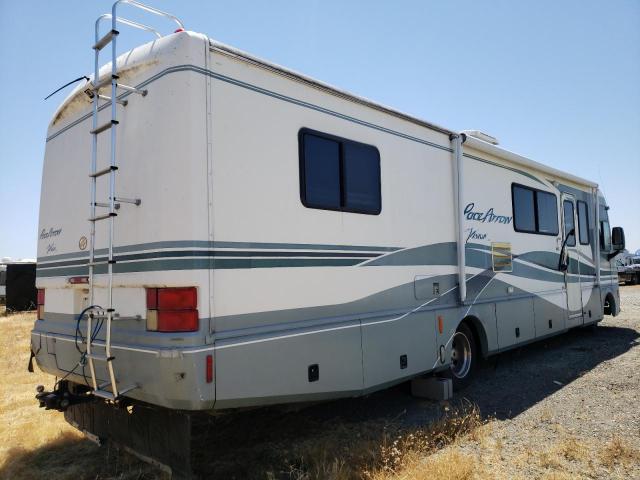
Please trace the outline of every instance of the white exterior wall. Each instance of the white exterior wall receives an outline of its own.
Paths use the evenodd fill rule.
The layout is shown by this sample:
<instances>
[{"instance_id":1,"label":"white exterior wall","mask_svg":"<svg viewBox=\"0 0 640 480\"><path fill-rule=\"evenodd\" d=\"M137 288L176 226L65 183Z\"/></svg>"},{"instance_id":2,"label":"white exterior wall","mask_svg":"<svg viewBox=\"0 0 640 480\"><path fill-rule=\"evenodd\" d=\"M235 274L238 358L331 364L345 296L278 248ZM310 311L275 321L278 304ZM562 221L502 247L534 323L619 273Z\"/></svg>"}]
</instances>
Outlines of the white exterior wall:
<instances>
[{"instance_id":1,"label":"white exterior wall","mask_svg":"<svg viewBox=\"0 0 640 480\"><path fill-rule=\"evenodd\" d=\"M216 241L258 242L408 247L455 240L455 220L451 204L453 187L451 153L352 122L308 107L296 105L219 80L212 80L214 120L213 138L214 192L213 222ZM234 270L215 271L214 300L216 316L349 302L408 281L425 272L423 267L413 266L378 269L319 267L309 268ZM305 208L300 199L298 133L301 128L308 128L374 146L380 151L382 211L379 216ZM449 141L445 135L351 102L217 53L212 53L216 72L249 83L258 87L432 142L449 149Z\"/></svg>"},{"instance_id":2,"label":"white exterior wall","mask_svg":"<svg viewBox=\"0 0 640 480\"><path fill-rule=\"evenodd\" d=\"M192 71L180 71L162 76L145 87L149 92L147 96L129 95L127 107L118 106L116 193L121 197L142 199L140 207L123 203L115 220L114 247L174 241L209 240L207 166L206 77ZM65 130L72 123L91 112L91 103L79 86L56 114L48 129L41 196L39 232L61 229L60 235L38 240L38 260L44 268L49 257L80 252L79 241L82 236L89 238L89 201L91 145L91 116ZM120 81L125 84L137 85L175 65L191 64L204 67L207 37L184 33L169 36L137 48L119 58ZM119 291L119 287L132 287L172 285L195 285L199 287L199 312L205 318L209 317L209 273L199 271L116 273L114 296L123 315L145 315L143 289L139 289L134 302L124 300L131 292ZM38 288L47 288L47 305L59 313L77 313L65 277L39 277ZM98 171L110 164L110 130L98 136ZM103 221L96 224L96 249L107 248L108 222ZM106 203L108 196L108 176L98 177L96 198ZM110 107L99 113L99 125L110 120ZM105 292L97 289L96 302L106 303ZM96 275L96 286L104 285L106 275ZM101 75L111 74L110 64L101 69Z\"/></svg>"}]
</instances>

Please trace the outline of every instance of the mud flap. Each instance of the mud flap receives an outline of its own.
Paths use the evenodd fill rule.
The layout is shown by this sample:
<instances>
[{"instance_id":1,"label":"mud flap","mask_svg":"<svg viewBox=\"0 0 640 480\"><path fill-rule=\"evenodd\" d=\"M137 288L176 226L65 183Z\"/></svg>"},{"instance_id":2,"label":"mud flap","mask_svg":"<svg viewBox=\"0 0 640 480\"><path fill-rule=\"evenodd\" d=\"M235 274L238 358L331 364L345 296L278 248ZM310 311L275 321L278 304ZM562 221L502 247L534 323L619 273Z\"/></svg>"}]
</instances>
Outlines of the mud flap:
<instances>
[{"instance_id":1,"label":"mud flap","mask_svg":"<svg viewBox=\"0 0 640 480\"><path fill-rule=\"evenodd\" d=\"M192 419L190 414L167 409L137 405L128 408L119 408L100 401L96 401L71 406L65 412L65 420L70 424L101 444L110 441L126 449L142 459L170 470L174 479L190 479L195 478L192 472Z\"/></svg>"}]
</instances>

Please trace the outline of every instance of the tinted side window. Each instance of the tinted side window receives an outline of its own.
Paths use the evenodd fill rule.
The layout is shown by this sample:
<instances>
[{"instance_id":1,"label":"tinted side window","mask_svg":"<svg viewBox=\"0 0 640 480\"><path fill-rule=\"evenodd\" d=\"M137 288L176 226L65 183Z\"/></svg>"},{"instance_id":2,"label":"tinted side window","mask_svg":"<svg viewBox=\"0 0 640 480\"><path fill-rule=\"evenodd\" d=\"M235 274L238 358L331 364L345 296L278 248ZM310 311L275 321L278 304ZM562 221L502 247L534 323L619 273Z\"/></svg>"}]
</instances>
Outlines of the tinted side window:
<instances>
[{"instance_id":1,"label":"tinted side window","mask_svg":"<svg viewBox=\"0 0 640 480\"><path fill-rule=\"evenodd\" d=\"M574 211L573 202L566 200L563 202L564 234L567 235L571 230L575 228L574 215ZM569 246L576 246L575 234L569 236L566 245Z\"/></svg>"},{"instance_id":2,"label":"tinted side window","mask_svg":"<svg viewBox=\"0 0 640 480\"><path fill-rule=\"evenodd\" d=\"M557 235L558 233L558 220L556 196L550 193L541 191L536 191L536 196L538 219L538 226L537 231L541 233L545 233Z\"/></svg>"},{"instance_id":3,"label":"tinted side window","mask_svg":"<svg viewBox=\"0 0 640 480\"><path fill-rule=\"evenodd\" d=\"M512 184L513 218L514 216L514 229L518 232L530 233L548 235L558 235L558 222L557 197L552 193L547 192L516 184Z\"/></svg>"},{"instance_id":4,"label":"tinted side window","mask_svg":"<svg viewBox=\"0 0 640 480\"><path fill-rule=\"evenodd\" d=\"M607 252L611 251L611 234L609 222L605 220L600 222L600 240L601 250Z\"/></svg>"},{"instance_id":5,"label":"tinted side window","mask_svg":"<svg viewBox=\"0 0 640 480\"><path fill-rule=\"evenodd\" d=\"M309 134L303 134L304 152L304 202L307 206L315 208L340 209L340 146L338 142L328 139Z\"/></svg>"},{"instance_id":6,"label":"tinted side window","mask_svg":"<svg viewBox=\"0 0 640 480\"><path fill-rule=\"evenodd\" d=\"M582 201L577 201L578 220L579 240L581 244L585 245L589 244L590 240L589 235L589 227L588 206L586 202Z\"/></svg>"},{"instance_id":7,"label":"tinted side window","mask_svg":"<svg viewBox=\"0 0 640 480\"><path fill-rule=\"evenodd\" d=\"M379 213L381 209L380 194L380 163L377 148L366 145L348 142L344 144L343 180L344 184L344 205L348 211L367 213Z\"/></svg>"},{"instance_id":8,"label":"tinted side window","mask_svg":"<svg viewBox=\"0 0 640 480\"><path fill-rule=\"evenodd\" d=\"M300 166L301 198L305 207L378 215L381 210L380 160L379 152L375 147L326 134L304 130L299 133L300 149Z\"/></svg>"},{"instance_id":9,"label":"tinted side window","mask_svg":"<svg viewBox=\"0 0 640 480\"><path fill-rule=\"evenodd\" d=\"M534 195L533 190L527 189L513 185L513 202L514 224L516 231L529 232L535 232L535 218Z\"/></svg>"}]
</instances>

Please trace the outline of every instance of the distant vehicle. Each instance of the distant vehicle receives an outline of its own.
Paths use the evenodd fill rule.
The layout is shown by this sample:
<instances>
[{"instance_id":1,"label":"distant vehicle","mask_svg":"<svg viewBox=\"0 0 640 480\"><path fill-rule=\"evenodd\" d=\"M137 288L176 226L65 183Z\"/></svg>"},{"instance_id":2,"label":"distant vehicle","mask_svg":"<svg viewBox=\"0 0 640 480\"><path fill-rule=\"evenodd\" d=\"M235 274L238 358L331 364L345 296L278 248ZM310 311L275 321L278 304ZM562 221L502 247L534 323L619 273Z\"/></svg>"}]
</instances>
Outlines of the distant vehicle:
<instances>
[{"instance_id":1,"label":"distant vehicle","mask_svg":"<svg viewBox=\"0 0 640 480\"><path fill-rule=\"evenodd\" d=\"M0 304L5 305L7 312L16 312L21 311L34 310L36 305L36 290L35 286L36 264L34 260L25 259L13 260L10 258L5 257L0 260Z\"/></svg>"},{"instance_id":2,"label":"distant vehicle","mask_svg":"<svg viewBox=\"0 0 640 480\"><path fill-rule=\"evenodd\" d=\"M36 309L36 301L37 297L36 286L36 262L18 261L6 265L6 308L7 312L16 312L34 310Z\"/></svg>"},{"instance_id":3,"label":"distant vehicle","mask_svg":"<svg viewBox=\"0 0 640 480\"><path fill-rule=\"evenodd\" d=\"M640 255L631 255L621 259L621 263L618 267L618 278L620 282L624 282L625 284L630 285L640 284Z\"/></svg>"},{"instance_id":4,"label":"distant vehicle","mask_svg":"<svg viewBox=\"0 0 640 480\"><path fill-rule=\"evenodd\" d=\"M154 457L163 446L178 448L178 412L239 408L363 395L433 371L452 377L456 389L469 383L480 358L599 321L620 311L617 275L610 259L624 248L624 231L610 228L606 201L597 184L502 149L494 138L476 131L455 132L361 98L183 29L177 18L133 1L127 3L174 20L179 30L123 54L99 70L99 52L119 37L115 22L141 26L118 17L115 2L109 31L101 36L96 25L94 77L69 95L54 115L48 129L41 194L38 251L38 317L31 336L32 355L42 370L60 378L52 392L39 389L41 405L66 411L66 418L80 429L96 435L131 440L125 429L162 424L159 411L167 414L169 428L134 436L158 441L139 449ZM134 406L132 413L107 407L107 402Z\"/></svg>"},{"instance_id":5,"label":"distant vehicle","mask_svg":"<svg viewBox=\"0 0 640 480\"><path fill-rule=\"evenodd\" d=\"M0 263L0 304L5 304L6 300L6 265Z\"/></svg>"}]
</instances>

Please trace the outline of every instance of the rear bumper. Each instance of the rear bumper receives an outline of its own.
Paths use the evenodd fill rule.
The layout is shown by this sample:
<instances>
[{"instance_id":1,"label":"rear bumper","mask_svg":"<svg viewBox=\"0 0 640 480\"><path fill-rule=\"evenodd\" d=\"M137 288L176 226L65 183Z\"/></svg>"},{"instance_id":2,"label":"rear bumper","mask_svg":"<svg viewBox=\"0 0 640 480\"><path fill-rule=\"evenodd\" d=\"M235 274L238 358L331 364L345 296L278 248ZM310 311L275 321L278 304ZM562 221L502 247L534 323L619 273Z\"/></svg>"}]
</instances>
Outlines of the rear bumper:
<instances>
[{"instance_id":1,"label":"rear bumper","mask_svg":"<svg viewBox=\"0 0 640 480\"><path fill-rule=\"evenodd\" d=\"M215 382L206 382L206 357L213 354L213 345L206 345L195 347L155 349L147 346L112 344L113 364L118 387L123 388L133 385L138 386L124 396L137 400L172 409L191 410L207 410L213 408L215 400ZM76 346L74 337L33 330L31 336L31 347L38 365L44 372L60 377L67 375L66 379L79 384L91 384L89 367L78 365L81 355ZM94 361L98 383L108 381L108 374L104 362ZM91 350L100 354L105 352L102 342L96 342ZM80 349L84 351L84 345L80 344Z\"/></svg>"}]
</instances>

